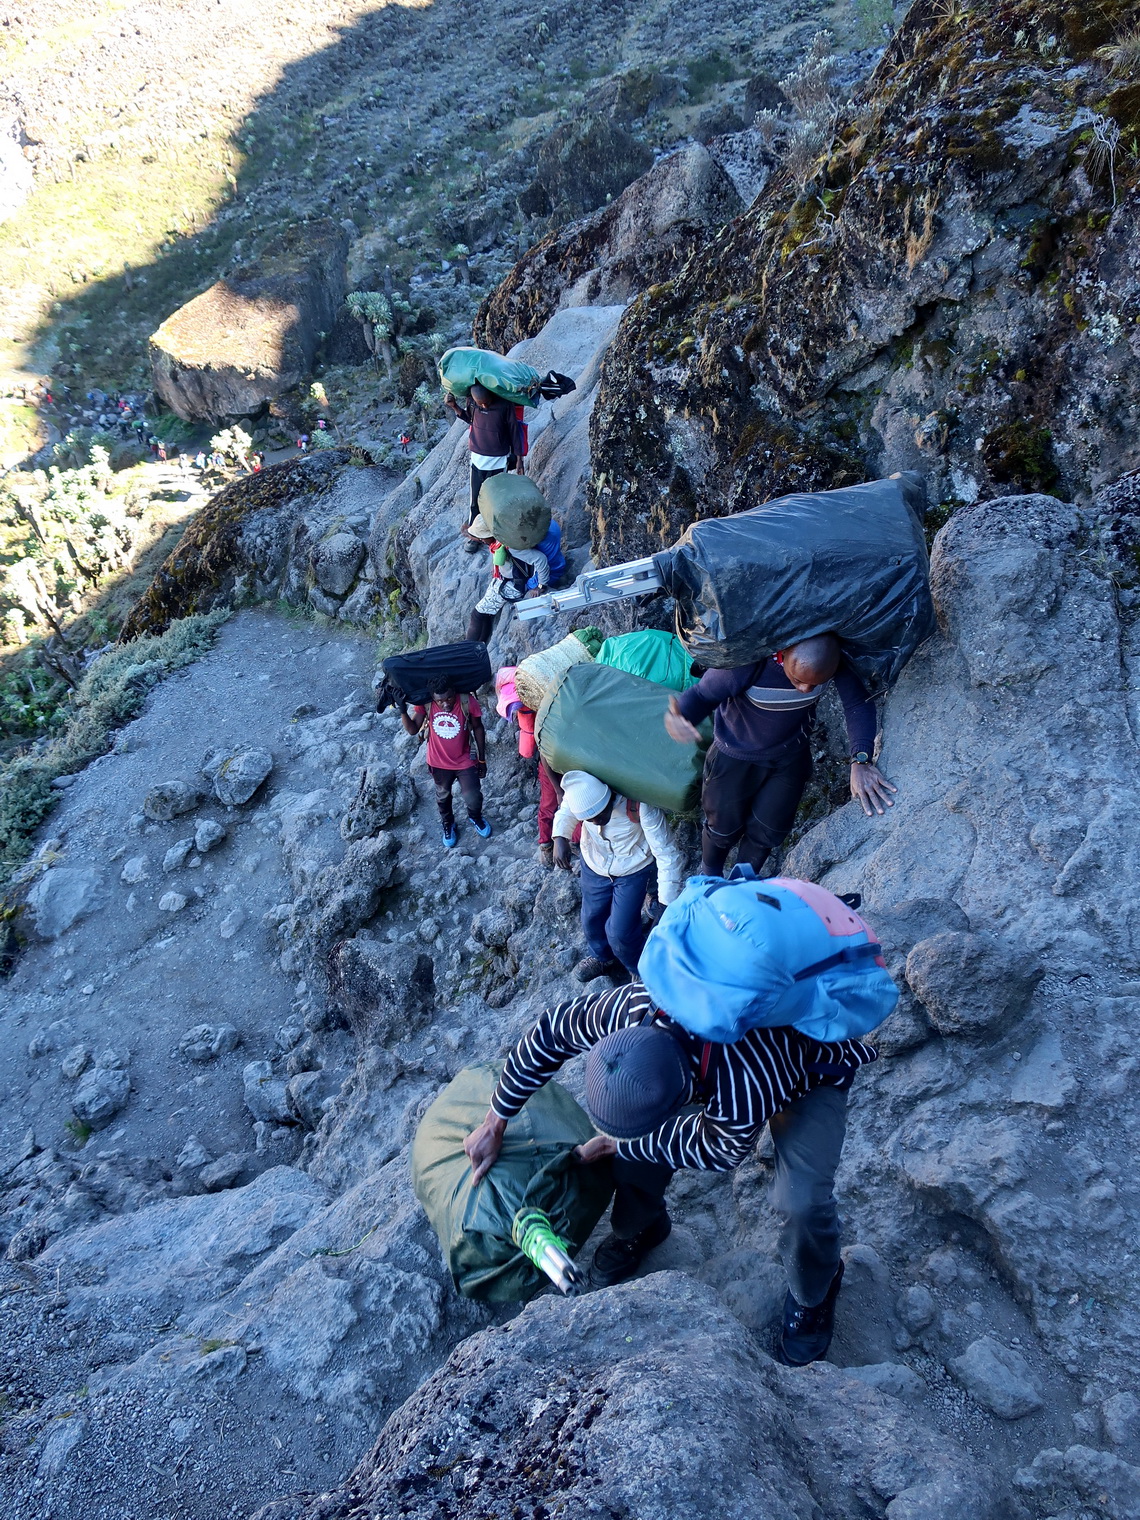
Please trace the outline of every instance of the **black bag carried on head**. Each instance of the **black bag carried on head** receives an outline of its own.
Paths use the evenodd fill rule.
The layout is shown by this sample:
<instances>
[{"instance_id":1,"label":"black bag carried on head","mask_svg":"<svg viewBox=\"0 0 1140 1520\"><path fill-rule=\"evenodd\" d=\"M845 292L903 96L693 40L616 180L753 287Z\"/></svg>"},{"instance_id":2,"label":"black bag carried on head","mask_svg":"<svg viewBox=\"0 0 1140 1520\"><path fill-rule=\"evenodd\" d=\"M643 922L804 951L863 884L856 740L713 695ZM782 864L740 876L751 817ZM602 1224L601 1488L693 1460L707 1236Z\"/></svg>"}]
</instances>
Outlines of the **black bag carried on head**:
<instances>
[{"instance_id":1,"label":"black bag carried on head","mask_svg":"<svg viewBox=\"0 0 1140 1520\"><path fill-rule=\"evenodd\" d=\"M418 704L425 704L435 692L451 689L461 693L473 692L491 680L491 667L486 645L475 640L455 643L391 656L383 661L383 669L388 682L402 693L406 701Z\"/></svg>"},{"instance_id":2,"label":"black bag carried on head","mask_svg":"<svg viewBox=\"0 0 1140 1520\"><path fill-rule=\"evenodd\" d=\"M836 632L852 665L874 695L888 688L935 625L922 520L926 491L920 476L909 474L826 492L789 495L730 517L703 520L692 525L672 548L652 556L665 588L676 600L678 633L689 655L703 667L725 668L752 664L801 640L826 632Z\"/></svg>"}]
</instances>

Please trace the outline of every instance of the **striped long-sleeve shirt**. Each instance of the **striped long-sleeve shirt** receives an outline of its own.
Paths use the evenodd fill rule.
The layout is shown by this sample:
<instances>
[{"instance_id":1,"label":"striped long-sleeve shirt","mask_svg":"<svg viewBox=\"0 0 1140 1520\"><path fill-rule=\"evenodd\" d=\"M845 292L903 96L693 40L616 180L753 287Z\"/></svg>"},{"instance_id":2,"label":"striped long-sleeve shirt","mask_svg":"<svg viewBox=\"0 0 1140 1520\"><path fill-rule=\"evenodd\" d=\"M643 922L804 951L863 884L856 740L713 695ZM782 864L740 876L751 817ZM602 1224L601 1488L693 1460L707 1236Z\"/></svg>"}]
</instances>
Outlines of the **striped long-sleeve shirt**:
<instances>
[{"instance_id":1,"label":"striped long-sleeve shirt","mask_svg":"<svg viewBox=\"0 0 1140 1520\"><path fill-rule=\"evenodd\" d=\"M678 1030L689 1057L694 1083L694 1101L703 1101L703 1107L679 1114L646 1136L618 1142L617 1155L627 1159L663 1163L673 1167L726 1171L740 1164L748 1155L768 1120L807 1092L819 1086L848 1087L858 1066L877 1059L874 1048L856 1039L822 1044L787 1026L752 1030L733 1045L713 1045L703 1095L698 1083L703 1043ZM638 981L603 994L588 995L563 1003L548 1011L510 1053L491 1102L492 1110L505 1121L517 1114L529 1098L573 1055L587 1051L603 1037L623 1027L641 1022L655 1008L650 996ZM657 1021L668 1022L665 1015L657 1013Z\"/></svg>"}]
</instances>

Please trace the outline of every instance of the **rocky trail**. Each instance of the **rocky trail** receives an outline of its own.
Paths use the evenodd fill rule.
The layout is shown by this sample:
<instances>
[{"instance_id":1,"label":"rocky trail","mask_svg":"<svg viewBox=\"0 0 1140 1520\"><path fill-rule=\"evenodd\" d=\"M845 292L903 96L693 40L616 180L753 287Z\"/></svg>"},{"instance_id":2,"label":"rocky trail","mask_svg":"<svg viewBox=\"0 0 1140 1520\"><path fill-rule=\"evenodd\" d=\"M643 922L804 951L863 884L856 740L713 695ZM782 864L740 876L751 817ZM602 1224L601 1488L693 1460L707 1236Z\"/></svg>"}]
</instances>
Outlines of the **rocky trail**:
<instances>
[{"instance_id":1,"label":"rocky trail","mask_svg":"<svg viewBox=\"0 0 1140 1520\"><path fill-rule=\"evenodd\" d=\"M0 998L0 1490L13 1520L391 1520L688 1520L1131 1520L1140 1513L1139 925L1133 887L1140 864L1140 474L1135 471L1138 158L1123 134L1108 160L1094 135L1134 129L1134 7L916 0L860 94L858 57L804 60L785 106L699 124L696 83L685 107L647 105L643 72L625 69L509 170L462 194L465 217L487 202L488 281L475 340L576 378L575 392L532 412L527 470L555 507L572 571L664 548L695 518L910 467L927 477L935 632L882 702L878 762L899 790L890 814L869 819L847 797L838 714L825 708L814 741L817 776L778 870L861 896L902 996L853 1086L838 1188L846 1272L828 1359L791 1370L771 1358L784 1292L768 1135L734 1173L679 1172L669 1190L674 1232L621 1287L491 1311L457 1295L409 1180L409 1144L421 1114L455 1071L500 1057L546 1006L578 991L579 883L536 859L536 780L507 727L488 712L487 814L496 832L445 852L421 749L371 698L380 653L460 637L488 570L458 539L467 503L466 433L456 424L402 478L349 446L284 461L207 499L126 620L115 679L134 688L99 758L49 763L56 808L28 829ZM656 161L585 210L560 132L605 113L638 126ZM496 667L592 622L609 633L673 622L659 596L529 625L503 616L489 644ZM652 18L621 5L591 18L590 49L609 25L639 60L653 55ZM549 229L520 259L505 252L506 204L524 189ZM203 649L213 612L230 614L193 664L121 662L192 626ZM421 6L382 20L404 49L444 28L451 11ZM380 260L423 224L395 214L385 234L354 253ZM682 37L689 10L665 7L660 47Z\"/></svg>"}]
</instances>

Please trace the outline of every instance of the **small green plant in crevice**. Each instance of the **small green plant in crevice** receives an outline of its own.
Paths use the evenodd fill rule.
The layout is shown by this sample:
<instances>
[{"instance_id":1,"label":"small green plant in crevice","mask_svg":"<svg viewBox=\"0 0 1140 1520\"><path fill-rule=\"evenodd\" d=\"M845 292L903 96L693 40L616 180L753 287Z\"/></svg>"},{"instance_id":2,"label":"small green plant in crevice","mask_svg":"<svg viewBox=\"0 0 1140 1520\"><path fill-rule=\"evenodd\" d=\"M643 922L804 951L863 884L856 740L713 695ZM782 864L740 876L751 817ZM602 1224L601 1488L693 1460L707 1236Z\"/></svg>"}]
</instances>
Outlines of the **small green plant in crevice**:
<instances>
[{"instance_id":1,"label":"small green plant in crevice","mask_svg":"<svg viewBox=\"0 0 1140 1520\"><path fill-rule=\"evenodd\" d=\"M206 1356L220 1350L235 1346L239 1343L234 1340L225 1338L212 1338L201 1341L199 1355Z\"/></svg>"},{"instance_id":2,"label":"small green plant in crevice","mask_svg":"<svg viewBox=\"0 0 1140 1520\"><path fill-rule=\"evenodd\" d=\"M1031 421L1017 420L997 426L983 437L981 452L982 460L994 480L1023 490L1048 492L1056 485L1059 475L1052 447L1052 432L1046 427Z\"/></svg>"},{"instance_id":3,"label":"small green plant in crevice","mask_svg":"<svg viewBox=\"0 0 1140 1520\"><path fill-rule=\"evenodd\" d=\"M85 1121L73 1116L67 1120L64 1126L77 1148L82 1149L85 1145L93 1132L92 1127Z\"/></svg>"}]
</instances>

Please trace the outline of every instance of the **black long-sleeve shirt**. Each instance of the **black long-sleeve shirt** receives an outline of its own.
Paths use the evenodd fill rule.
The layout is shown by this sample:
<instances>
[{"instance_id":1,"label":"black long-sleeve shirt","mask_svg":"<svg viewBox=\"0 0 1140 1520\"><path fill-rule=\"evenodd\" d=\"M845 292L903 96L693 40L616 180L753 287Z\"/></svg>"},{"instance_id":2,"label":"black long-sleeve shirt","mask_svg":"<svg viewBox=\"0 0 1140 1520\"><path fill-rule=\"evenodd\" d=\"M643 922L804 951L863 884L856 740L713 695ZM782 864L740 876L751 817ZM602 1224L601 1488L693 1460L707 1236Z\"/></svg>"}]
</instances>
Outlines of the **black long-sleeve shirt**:
<instances>
[{"instance_id":1,"label":"black long-sleeve shirt","mask_svg":"<svg viewBox=\"0 0 1140 1520\"><path fill-rule=\"evenodd\" d=\"M714 739L717 747L736 759L761 761L800 732L806 737L824 686L803 694L793 686L775 655L754 665L707 671L698 683L680 695L678 702L682 715L696 725L715 710ZM833 680L843 704L852 753L872 753L877 727L876 709L862 682L846 662L842 662Z\"/></svg>"},{"instance_id":2,"label":"black long-sleeve shirt","mask_svg":"<svg viewBox=\"0 0 1140 1520\"><path fill-rule=\"evenodd\" d=\"M663 1164L725 1172L740 1164L751 1151L768 1119L817 1086L848 1087L857 1068L877 1058L874 1048L856 1039L820 1044L788 1026L752 1030L733 1045L713 1045L707 1080L708 1095L699 1111L677 1115L646 1136L618 1142L618 1156ZM583 996L549 1010L511 1052L491 1102L492 1110L505 1121L518 1114L526 1102L571 1056L588 1050L607 1034L640 1022L656 1008L642 983L634 982L606 993ZM702 1042L685 1037L694 1083L697 1088L702 1052Z\"/></svg>"}]
</instances>

